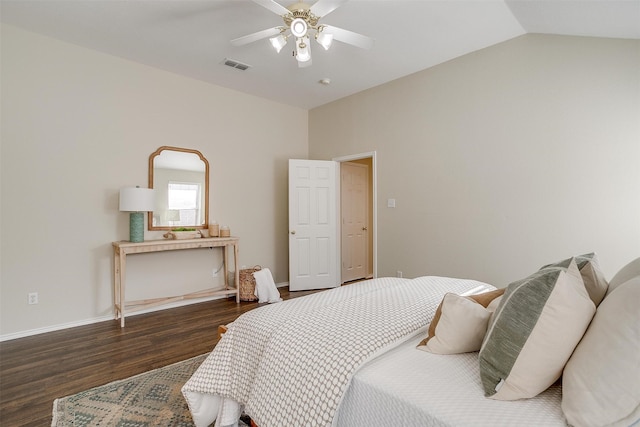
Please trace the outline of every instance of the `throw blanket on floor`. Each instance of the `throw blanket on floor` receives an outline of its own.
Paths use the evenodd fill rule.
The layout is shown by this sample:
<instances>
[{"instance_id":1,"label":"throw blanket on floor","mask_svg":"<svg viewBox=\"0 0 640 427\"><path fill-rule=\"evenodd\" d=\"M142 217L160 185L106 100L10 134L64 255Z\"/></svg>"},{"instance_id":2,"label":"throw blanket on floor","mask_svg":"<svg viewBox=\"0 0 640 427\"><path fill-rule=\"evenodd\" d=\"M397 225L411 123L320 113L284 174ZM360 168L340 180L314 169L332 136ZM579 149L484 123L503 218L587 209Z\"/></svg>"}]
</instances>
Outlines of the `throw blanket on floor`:
<instances>
[{"instance_id":1,"label":"throw blanket on floor","mask_svg":"<svg viewBox=\"0 0 640 427\"><path fill-rule=\"evenodd\" d=\"M495 288L478 281L436 277L423 277L415 279L380 278L354 284L264 307L245 313L234 322L208 357L182 389L197 426L207 426L216 419L216 426L234 425L242 407L260 427L309 425L329 426L353 374L368 359L430 322L438 305L446 292L462 293L477 293Z\"/></svg>"}]
</instances>

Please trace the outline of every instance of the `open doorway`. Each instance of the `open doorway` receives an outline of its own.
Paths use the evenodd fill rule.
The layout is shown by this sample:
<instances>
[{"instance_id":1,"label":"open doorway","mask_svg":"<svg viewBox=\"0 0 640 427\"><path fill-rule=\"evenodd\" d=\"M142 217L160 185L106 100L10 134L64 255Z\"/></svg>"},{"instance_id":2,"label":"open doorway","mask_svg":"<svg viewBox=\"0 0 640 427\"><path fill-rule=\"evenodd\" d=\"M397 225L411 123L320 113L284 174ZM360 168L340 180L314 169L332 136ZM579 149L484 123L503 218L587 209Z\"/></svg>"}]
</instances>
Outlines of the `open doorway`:
<instances>
[{"instance_id":1,"label":"open doorway","mask_svg":"<svg viewBox=\"0 0 640 427\"><path fill-rule=\"evenodd\" d=\"M376 179L375 152L360 154L332 159L340 163L340 205L339 209L340 241L340 266L341 284L377 276L376 237L376 194L375 185Z\"/></svg>"},{"instance_id":2,"label":"open doorway","mask_svg":"<svg viewBox=\"0 0 640 427\"><path fill-rule=\"evenodd\" d=\"M336 158L330 161L289 159L289 285L291 291L337 287L346 282L377 276L377 262L376 159L375 152ZM363 188L352 186L353 191L360 191L361 202L354 206L349 203L355 197L349 197L346 189L347 198L341 202L341 177L339 171L344 163L346 170L359 169L360 183L364 182ZM343 234L347 239L351 230L341 224L354 221L343 219L344 214L355 211L359 213L355 226L363 232L359 245L364 249L355 256L348 244L343 248ZM348 269L357 264L362 267L356 273L342 272L343 265ZM359 261L353 264L354 257Z\"/></svg>"}]
</instances>

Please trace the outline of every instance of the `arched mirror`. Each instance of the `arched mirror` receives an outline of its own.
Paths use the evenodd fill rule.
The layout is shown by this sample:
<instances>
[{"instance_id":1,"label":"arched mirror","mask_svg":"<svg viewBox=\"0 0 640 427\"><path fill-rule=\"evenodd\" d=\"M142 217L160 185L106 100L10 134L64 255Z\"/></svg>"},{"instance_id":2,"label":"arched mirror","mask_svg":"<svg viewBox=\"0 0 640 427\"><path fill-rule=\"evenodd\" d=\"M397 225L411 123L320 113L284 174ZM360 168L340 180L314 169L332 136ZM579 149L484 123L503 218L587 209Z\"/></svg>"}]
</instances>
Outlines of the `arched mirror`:
<instances>
[{"instance_id":1,"label":"arched mirror","mask_svg":"<svg viewBox=\"0 0 640 427\"><path fill-rule=\"evenodd\" d=\"M208 228L209 182L209 164L205 157L197 150L166 146L162 146L149 156L149 188L155 188L155 206L154 211L148 213L148 230L168 230L182 227L193 228Z\"/></svg>"}]
</instances>

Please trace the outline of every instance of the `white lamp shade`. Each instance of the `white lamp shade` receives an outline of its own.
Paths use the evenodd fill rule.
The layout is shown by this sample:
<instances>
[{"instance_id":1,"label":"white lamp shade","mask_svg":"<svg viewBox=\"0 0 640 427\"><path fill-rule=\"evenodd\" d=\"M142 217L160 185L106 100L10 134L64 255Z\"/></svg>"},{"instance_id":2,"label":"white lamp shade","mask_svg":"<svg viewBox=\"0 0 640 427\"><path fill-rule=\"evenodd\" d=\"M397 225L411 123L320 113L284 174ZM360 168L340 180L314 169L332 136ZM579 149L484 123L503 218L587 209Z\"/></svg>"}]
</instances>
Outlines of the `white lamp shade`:
<instances>
[{"instance_id":1,"label":"white lamp shade","mask_svg":"<svg viewBox=\"0 0 640 427\"><path fill-rule=\"evenodd\" d=\"M167 220L170 221L180 221L180 211L175 209L171 209L167 211Z\"/></svg>"},{"instance_id":2,"label":"white lamp shade","mask_svg":"<svg viewBox=\"0 0 640 427\"><path fill-rule=\"evenodd\" d=\"M269 39L272 45L276 50L279 53L282 49L287 43L287 41L285 37L281 34L277 36Z\"/></svg>"},{"instance_id":3,"label":"white lamp shade","mask_svg":"<svg viewBox=\"0 0 640 427\"><path fill-rule=\"evenodd\" d=\"M120 189L119 203L120 211L135 212L145 212L154 210L154 190L152 189L136 187L128 187Z\"/></svg>"},{"instance_id":4,"label":"white lamp shade","mask_svg":"<svg viewBox=\"0 0 640 427\"><path fill-rule=\"evenodd\" d=\"M311 58L310 50L309 41L308 37L304 37L297 40L296 53L296 59L300 62L308 62Z\"/></svg>"},{"instance_id":5,"label":"white lamp shade","mask_svg":"<svg viewBox=\"0 0 640 427\"><path fill-rule=\"evenodd\" d=\"M324 32L320 32L319 34L318 32L316 39L319 44L327 51L330 47L332 43L333 39L333 34L329 34Z\"/></svg>"}]
</instances>

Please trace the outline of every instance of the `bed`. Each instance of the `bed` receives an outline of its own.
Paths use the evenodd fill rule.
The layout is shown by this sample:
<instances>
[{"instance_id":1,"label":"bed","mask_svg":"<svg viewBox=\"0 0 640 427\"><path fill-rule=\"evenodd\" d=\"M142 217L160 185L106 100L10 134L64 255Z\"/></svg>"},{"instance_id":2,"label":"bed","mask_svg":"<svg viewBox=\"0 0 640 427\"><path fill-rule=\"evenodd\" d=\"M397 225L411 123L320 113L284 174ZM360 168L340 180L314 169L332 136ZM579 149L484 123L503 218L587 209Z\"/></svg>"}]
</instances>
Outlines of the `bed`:
<instances>
[{"instance_id":1,"label":"bed","mask_svg":"<svg viewBox=\"0 0 640 427\"><path fill-rule=\"evenodd\" d=\"M575 425L592 425L581 419L592 417L597 425L629 426L640 421L640 392L638 384L628 378L640 378L640 315L637 308L626 308L640 296L640 258L611 280L619 290L612 294L613 286L599 289L602 310L593 303L588 284L579 279L582 303L571 300L571 307L583 305L586 324L566 359L594 350L578 351L595 325L609 324L601 313L612 312L630 326L622 330L622 337L607 332L608 339L625 341L623 363L607 363L602 375L615 385L615 407L603 411L587 399L600 398L597 393L583 401L564 403L561 383L556 377L532 398L495 398L510 391L512 376L502 375L508 382L492 396L487 396L486 361L491 354L492 336L501 334L500 322L527 281L509 285L504 296L497 299L495 313L491 312L481 350L454 354L438 354L428 351L418 351L433 322L445 313L445 295L469 299L496 290L492 285L472 280L429 276L414 279L378 278L259 308L244 314L232 323L210 355L184 386L183 392L196 426L233 426L244 411L259 427L282 426L390 426L529 425L568 426L567 414L589 405L588 413L571 418ZM571 268L584 276L588 266L592 276L597 272L597 259L591 258L578 270L577 261L572 258L541 269L535 280L553 270L560 277L571 277ZM567 286L558 284L545 299L552 302L560 292L565 298ZM584 369L594 372L593 365L575 362L578 379ZM543 310L559 313L545 301ZM604 386L603 395L612 395L611 390ZM595 337L596 346L608 344ZM607 357L607 351L598 351L598 357ZM512 368L512 374L520 364L519 360ZM577 388L570 382L563 387Z\"/></svg>"}]
</instances>

